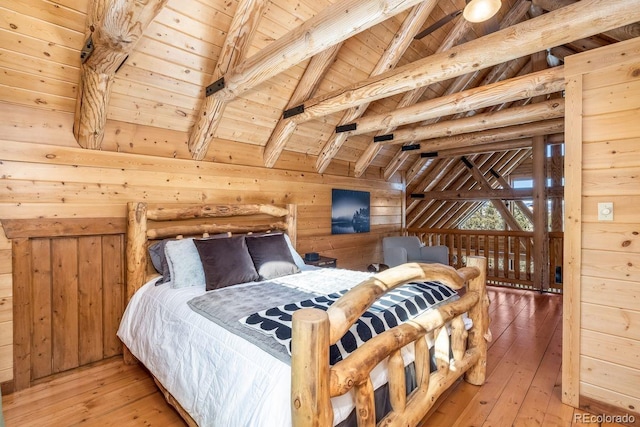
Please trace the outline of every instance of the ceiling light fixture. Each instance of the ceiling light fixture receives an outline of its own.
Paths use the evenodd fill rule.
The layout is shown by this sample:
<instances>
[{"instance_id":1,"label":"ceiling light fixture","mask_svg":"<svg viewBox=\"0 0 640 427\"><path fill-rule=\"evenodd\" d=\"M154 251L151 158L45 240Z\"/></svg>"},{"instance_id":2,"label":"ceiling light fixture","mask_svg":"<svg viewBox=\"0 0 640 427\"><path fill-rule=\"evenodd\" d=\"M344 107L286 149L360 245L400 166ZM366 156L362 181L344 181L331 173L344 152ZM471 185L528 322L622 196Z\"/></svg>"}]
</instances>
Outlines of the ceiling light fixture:
<instances>
[{"instance_id":1,"label":"ceiling light fixture","mask_svg":"<svg viewBox=\"0 0 640 427\"><path fill-rule=\"evenodd\" d=\"M501 0L472 0L464 7L463 16L467 21L475 23L486 21L496 14L501 7Z\"/></svg>"}]
</instances>

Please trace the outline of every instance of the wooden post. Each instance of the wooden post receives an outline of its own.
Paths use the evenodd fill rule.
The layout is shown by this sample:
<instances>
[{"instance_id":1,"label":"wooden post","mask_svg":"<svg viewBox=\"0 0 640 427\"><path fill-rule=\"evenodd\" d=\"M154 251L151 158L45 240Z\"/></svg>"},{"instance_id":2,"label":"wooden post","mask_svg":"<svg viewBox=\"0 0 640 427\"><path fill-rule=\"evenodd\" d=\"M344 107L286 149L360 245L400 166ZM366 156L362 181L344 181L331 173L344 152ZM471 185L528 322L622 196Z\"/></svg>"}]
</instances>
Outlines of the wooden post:
<instances>
[{"instance_id":1,"label":"wooden post","mask_svg":"<svg viewBox=\"0 0 640 427\"><path fill-rule=\"evenodd\" d=\"M128 304L134 293L145 283L146 269L147 259L147 254L145 245L147 228L146 216L147 204L142 203L128 202L128 219L126 249L127 274L126 281L126 301ZM125 345L123 346L123 358L125 364L133 364L137 361Z\"/></svg>"},{"instance_id":2,"label":"wooden post","mask_svg":"<svg viewBox=\"0 0 640 427\"><path fill-rule=\"evenodd\" d=\"M468 343L468 351L475 348L480 352L480 357L478 361L465 375L466 382L476 385L481 385L485 382L487 355L487 342L491 340L491 334L489 330L489 315L488 310L490 302L486 290L486 276L487 271L486 258L477 256L468 256L467 261L467 267L475 267L480 270L480 274L475 278L468 282L468 291L477 292L479 296L478 303L471 308L468 313L473 322L473 326L469 332Z\"/></svg>"},{"instance_id":3,"label":"wooden post","mask_svg":"<svg viewBox=\"0 0 640 427\"><path fill-rule=\"evenodd\" d=\"M295 250L297 241L297 228L296 224L297 218L297 204L288 204L287 207L288 213L286 221L287 227L287 233L290 239L292 245Z\"/></svg>"},{"instance_id":4,"label":"wooden post","mask_svg":"<svg viewBox=\"0 0 640 427\"><path fill-rule=\"evenodd\" d=\"M539 286L541 291L549 288L549 262L548 231L548 212L546 192L546 149L545 138L542 136L533 137L533 186L534 192L533 196L534 234L534 239L533 239L536 256L534 258L534 286Z\"/></svg>"},{"instance_id":5,"label":"wooden post","mask_svg":"<svg viewBox=\"0 0 640 427\"><path fill-rule=\"evenodd\" d=\"M562 145L560 144L551 145L550 174L551 182L551 187L558 186L562 186L563 168L563 164ZM551 231L556 232L563 232L563 218L562 205L563 197L554 196L550 197L551 203Z\"/></svg>"},{"instance_id":6,"label":"wooden post","mask_svg":"<svg viewBox=\"0 0 640 427\"><path fill-rule=\"evenodd\" d=\"M331 426L333 419L333 413L329 391L329 320L326 312L318 309L307 308L299 310L294 313L292 321L292 342L296 344L292 349L291 367L292 373L291 394L292 422L294 427L318 427Z\"/></svg>"}]
</instances>

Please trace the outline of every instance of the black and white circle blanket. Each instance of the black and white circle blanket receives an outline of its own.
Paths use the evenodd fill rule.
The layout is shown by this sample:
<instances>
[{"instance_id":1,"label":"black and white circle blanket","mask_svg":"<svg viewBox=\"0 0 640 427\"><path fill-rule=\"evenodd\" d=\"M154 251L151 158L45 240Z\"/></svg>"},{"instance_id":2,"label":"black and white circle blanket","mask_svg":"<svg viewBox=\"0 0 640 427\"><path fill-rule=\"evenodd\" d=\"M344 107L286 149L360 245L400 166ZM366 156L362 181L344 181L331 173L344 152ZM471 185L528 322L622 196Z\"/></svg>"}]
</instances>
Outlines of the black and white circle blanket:
<instances>
[{"instance_id":1,"label":"black and white circle blanket","mask_svg":"<svg viewBox=\"0 0 640 427\"><path fill-rule=\"evenodd\" d=\"M439 305L452 298L457 298L457 293L448 287L438 282L411 282L390 291L373 304L336 344L332 345L330 349L330 364L332 365L342 360L359 346L376 335L399 324L415 317L429 309ZM283 346L291 356L291 327L293 311L303 308L318 308L326 311L335 301L348 291L344 290L294 303L286 304L260 311L241 318L240 322L244 325L268 336Z\"/></svg>"}]
</instances>

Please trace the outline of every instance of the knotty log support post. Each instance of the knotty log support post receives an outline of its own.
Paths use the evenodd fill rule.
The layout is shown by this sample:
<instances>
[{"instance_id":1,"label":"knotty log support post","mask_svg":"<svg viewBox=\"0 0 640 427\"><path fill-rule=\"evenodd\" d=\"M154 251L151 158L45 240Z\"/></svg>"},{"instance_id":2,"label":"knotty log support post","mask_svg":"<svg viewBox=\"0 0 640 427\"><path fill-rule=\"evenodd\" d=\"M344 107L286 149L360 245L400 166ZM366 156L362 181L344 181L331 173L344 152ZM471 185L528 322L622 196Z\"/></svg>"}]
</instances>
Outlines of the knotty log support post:
<instances>
[{"instance_id":1,"label":"knotty log support post","mask_svg":"<svg viewBox=\"0 0 640 427\"><path fill-rule=\"evenodd\" d=\"M479 269L480 273L477 277L469 281L467 289L471 292L477 292L479 297L478 303L469 310L468 314L473 322L473 326L469 332L467 352L473 349L477 349L480 353L480 357L478 361L465 375L466 382L476 385L481 385L485 382L487 357L487 342L491 340L491 334L489 328L489 316L488 309L490 303L486 289L487 262L485 257L473 256L467 256L467 267L475 267Z\"/></svg>"},{"instance_id":2,"label":"knotty log support post","mask_svg":"<svg viewBox=\"0 0 640 427\"><path fill-rule=\"evenodd\" d=\"M146 244L145 246L147 227L146 217L147 203L141 203L129 202L128 204L126 254L127 270L126 301L130 301L135 291L145 283L146 269L139 266L146 266L147 262ZM135 364L136 360L127 347L123 345L123 358L125 364Z\"/></svg>"},{"instance_id":3,"label":"knotty log support post","mask_svg":"<svg viewBox=\"0 0 640 427\"><path fill-rule=\"evenodd\" d=\"M318 427L331 426L333 419L333 410L331 404L329 389L329 343L330 327L327 312L317 309L309 308L298 310L293 314L292 325L292 342L296 344L292 349L291 367L292 373L292 392L291 401L293 426Z\"/></svg>"}]
</instances>

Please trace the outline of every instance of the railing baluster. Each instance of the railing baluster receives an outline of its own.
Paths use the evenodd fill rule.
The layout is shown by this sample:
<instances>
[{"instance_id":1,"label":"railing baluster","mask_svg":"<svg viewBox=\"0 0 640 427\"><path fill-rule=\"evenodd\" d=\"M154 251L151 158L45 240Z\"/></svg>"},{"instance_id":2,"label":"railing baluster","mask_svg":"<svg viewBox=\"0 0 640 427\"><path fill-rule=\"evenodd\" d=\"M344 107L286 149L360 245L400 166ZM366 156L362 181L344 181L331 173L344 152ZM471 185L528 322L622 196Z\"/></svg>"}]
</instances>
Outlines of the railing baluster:
<instances>
[{"instance_id":1,"label":"railing baluster","mask_svg":"<svg viewBox=\"0 0 640 427\"><path fill-rule=\"evenodd\" d=\"M401 355L401 350L399 349L391 354L388 359L389 381L389 395L391 406L394 412L404 412L406 405L406 386L404 361Z\"/></svg>"},{"instance_id":2,"label":"railing baluster","mask_svg":"<svg viewBox=\"0 0 640 427\"><path fill-rule=\"evenodd\" d=\"M513 244L514 252L514 275L515 279L520 279L520 272L521 268L520 263L520 239L517 235L513 237L514 241L514 246Z\"/></svg>"},{"instance_id":3,"label":"railing baluster","mask_svg":"<svg viewBox=\"0 0 640 427\"><path fill-rule=\"evenodd\" d=\"M494 263L494 277L498 278L499 276L500 278L499 257L499 246L500 236L496 235L494 235L494 257L493 255Z\"/></svg>"}]
</instances>

